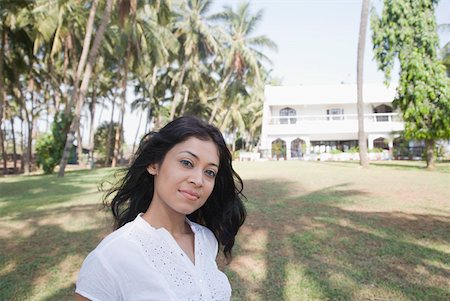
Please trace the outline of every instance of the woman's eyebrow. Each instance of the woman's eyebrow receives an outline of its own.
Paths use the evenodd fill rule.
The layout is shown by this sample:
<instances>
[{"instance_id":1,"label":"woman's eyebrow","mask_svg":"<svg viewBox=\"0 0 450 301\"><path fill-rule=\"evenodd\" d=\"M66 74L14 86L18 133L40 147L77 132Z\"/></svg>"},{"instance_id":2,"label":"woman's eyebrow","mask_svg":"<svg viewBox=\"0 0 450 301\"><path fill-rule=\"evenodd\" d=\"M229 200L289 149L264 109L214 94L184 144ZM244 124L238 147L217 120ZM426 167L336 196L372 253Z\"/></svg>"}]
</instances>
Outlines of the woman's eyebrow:
<instances>
[{"instance_id":1,"label":"woman's eyebrow","mask_svg":"<svg viewBox=\"0 0 450 301\"><path fill-rule=\"evenodd\" d=\"M189 154L198 160L199 158L198 156L190 151L186 150L178 152L181 153L187 153ZM219 165L215 163L211 162L209 164L217 167L218 169L219 167Z\"/></svg>"}]
</instances>

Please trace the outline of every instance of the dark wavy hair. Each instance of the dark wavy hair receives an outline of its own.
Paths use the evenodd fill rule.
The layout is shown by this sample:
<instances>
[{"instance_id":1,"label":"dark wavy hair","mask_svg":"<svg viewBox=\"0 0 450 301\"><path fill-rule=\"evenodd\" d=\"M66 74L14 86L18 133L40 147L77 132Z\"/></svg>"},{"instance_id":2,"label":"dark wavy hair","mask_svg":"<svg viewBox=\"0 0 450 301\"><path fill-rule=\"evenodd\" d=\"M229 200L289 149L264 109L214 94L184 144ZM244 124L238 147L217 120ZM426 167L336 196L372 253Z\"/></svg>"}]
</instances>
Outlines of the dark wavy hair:
<instances>
[{"instance_id":1,"label":"dark wavy hair","mask_svg":"<svg viewBox=\"0 0 450 301\"><path fill-rule=\"evenodd\" d=\"M116 229L135 219L138 214L147 210L151 202L154 191L154 176L147 171L148 165L156 163L161 165L168 151L178 144L192 137L207 141L212 141L217 147L219 151L219 167L212 193L203 206L188 216L190 220L208 227L215 235L228 262L232 260L231 252L238 231L246 219L246 212L243 202L245 197L242 193L243 187L242 180L232 167L232 158L221 133L217 128L195 117L184 116L170 122L158 132L147 133L143 138L130 166L124 170L125 174L116 185L107 191L104 200L105 206L110 207L114 217ZM109 203L108 197L115 195Z\"/></svg>"}]
</instances>

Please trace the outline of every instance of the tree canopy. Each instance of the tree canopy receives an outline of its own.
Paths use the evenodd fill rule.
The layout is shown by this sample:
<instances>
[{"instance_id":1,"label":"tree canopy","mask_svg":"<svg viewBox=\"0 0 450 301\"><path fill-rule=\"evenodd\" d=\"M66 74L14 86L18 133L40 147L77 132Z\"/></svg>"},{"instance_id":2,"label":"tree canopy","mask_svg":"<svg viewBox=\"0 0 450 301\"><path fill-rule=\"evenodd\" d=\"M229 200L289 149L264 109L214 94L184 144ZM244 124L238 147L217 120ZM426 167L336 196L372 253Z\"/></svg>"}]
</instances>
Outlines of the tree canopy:
<instances>
[{"instance_id":1,"label":"tree canopy","mask_svg":"<svg viewBox=\"0 0 450 301\"><path fill-rule=\"evenodd\" d=\"M252 12L250 3L224 7L211 16L209 9L213 1L207 0L157 1L115 0L26 0L17 1L5 0L0 7L0 142L5 172L7 155L19 144L23 171L28 172L34 168L36 141L45 134L36 128L37 120L45 120L48 129L58 113L73 117L60 166L60 174L64 175L64 166L75 138L80 146L82 131L89 127L89 147L91 160L95 152L94 134L99 114L107 107L114 111L108 124L118 124L112 135L114 149L113 164L123 153L123 129L125 112L131 103L133 114L146 117L145 131L157 130L168 121L184 114L195 115L215 123L226 133L246 137L251 147L258 139L259 133L255 130L261 123L264 81L270 79L268 68L271 64L266 52L277 48L266 35L255 35L254 29L263 18L262 11ZM126 90L134 87L134 100ZM15 133L18 140L10 140ZM21 126L14 128L14 121Z\"/></svg>"},{"instance_id":2,"label":"tree canopy","mask_svg":"<svg viewBox=\"0 0 450 301\"><path fill-rule=\"evenodd\" d=\"M382 12L380 17L373 9L371 23L373 34L372 38L375 56L380 70L384 72L387 84L391 79L391 75L394 65L399 62L400 70L397 94L393 104L402 111L406 137L418 140L425 140L427 149L427 166L432 168L434 164L434 148L437 140L450 138L450 85L444 65L438 58L438 39L436 22L434 12L437 1L433 0L385 0Z\"/></svg>"}]
</instances>

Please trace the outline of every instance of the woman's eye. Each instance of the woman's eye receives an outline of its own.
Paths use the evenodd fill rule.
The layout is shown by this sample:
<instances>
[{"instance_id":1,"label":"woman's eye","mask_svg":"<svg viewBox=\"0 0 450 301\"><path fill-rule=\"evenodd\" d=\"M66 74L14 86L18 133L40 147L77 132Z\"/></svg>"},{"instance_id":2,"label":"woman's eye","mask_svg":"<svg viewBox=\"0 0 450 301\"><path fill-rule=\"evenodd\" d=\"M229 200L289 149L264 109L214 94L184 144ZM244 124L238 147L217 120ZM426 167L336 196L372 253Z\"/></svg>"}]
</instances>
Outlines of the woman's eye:
<instances>
[{"instance_id":1,"label":"woman's eye","mask_svg":"<svg viewBox=\"0 0 450 301\"><path fill-rule=\"evenodd\" d=\"M181 160L180 163L185 166L188 167L193 167L193 165L190 161L186 160Z\"/></svg>"},{"instance_id":2,"label":"woman's eye","mask_svg":"<svg viewBox=\"0 0 450 301\"><path fill-rule=\"evenodd\" d=\"M212 170L207 170L204 172L208 175L207 176L214 178L216 176L216 172Z\"/></svg>"}]
</instances>

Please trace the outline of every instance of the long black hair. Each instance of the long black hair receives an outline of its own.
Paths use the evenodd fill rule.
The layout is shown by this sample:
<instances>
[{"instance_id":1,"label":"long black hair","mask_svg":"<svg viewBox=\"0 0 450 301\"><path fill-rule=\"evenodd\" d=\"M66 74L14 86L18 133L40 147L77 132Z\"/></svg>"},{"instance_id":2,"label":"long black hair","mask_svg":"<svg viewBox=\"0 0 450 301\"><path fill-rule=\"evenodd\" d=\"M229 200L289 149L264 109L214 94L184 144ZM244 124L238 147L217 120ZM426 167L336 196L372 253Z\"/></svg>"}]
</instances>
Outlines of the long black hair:
<instances>
[{"instance_id":1,"label":"long black hair","mask_svg":"<svg viewBox=\"0 0 450 301\"><path fill-rule=\"evenodd\" d=\"M212 141L217 147L219 151L219 167L212 193L203 206L188 216L190 220L208 227L216 237L228 262L231 262L231 251L238 231L246 219L246 211L243 203L244 195L242 194L243 186L242 180L232 167L232 157L220 132L217 128L195 117L184 116L174 120L169 123L158 132L153 132L144 136L129 168L125 170L125 174L114 187L107 191L104 200L105 205L111 208L115 221L115 230L136 218L138 214L147 210L151 202L154 191L154 176L147 171L147 167L151 164L161 164L169 150L178 144L192 137L207 141ZM114 196L110 203L107 199L113 194Z\"/></svg>"}]
</instances>

